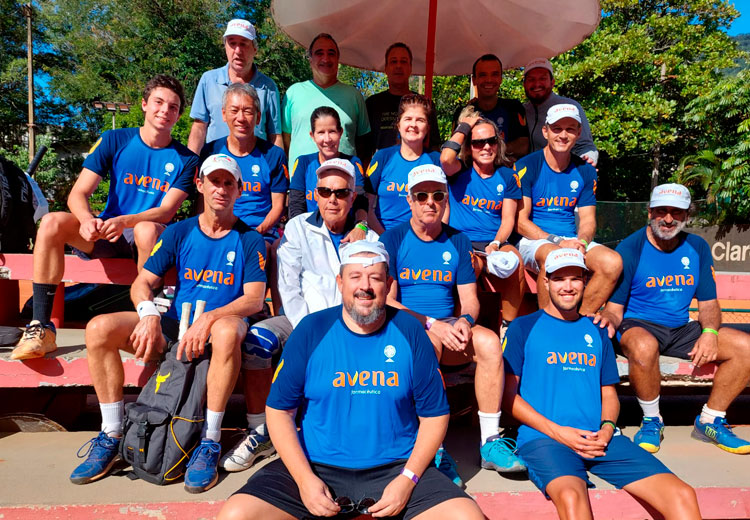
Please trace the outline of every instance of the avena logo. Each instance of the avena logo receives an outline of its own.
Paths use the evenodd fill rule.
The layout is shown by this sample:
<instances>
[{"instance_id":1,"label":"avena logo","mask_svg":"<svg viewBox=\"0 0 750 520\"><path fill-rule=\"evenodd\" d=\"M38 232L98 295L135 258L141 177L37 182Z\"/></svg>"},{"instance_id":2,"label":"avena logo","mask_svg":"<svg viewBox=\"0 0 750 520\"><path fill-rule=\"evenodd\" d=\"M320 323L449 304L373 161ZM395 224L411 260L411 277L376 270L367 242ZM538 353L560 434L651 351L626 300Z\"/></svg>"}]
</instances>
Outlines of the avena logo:
<instances>
[{"instance_id":1,"label":"avena logo","mask_svg":"<svg viewBox=\"0 0 750 520\"><path fill-rule=\"evenodd\" d=\"M646 287L650 288L659 287L668 287L691 286L695 284L693 275L684 275L669 275L662 277L649 277L646 283Z\"/></svg>"},{"instance_id":2,"label":"avena logo","mask_svg":"<svg viewBox=\"0 0 750 520\"><path fill-rule=\"evenodd\" d=\"M228 272L227 273L217 270L203 269L198 271L189 267L186 267L183 273L183 279L198 282L228 285L234 285L234 273Z\"/></svg>"},{"instance_id":3,"label":"avena logo","mask_svg":"<svg viewBox=\"0 0 750 520\"><path fill-rule=\"evenodd\" d=\"M170 185L168 182L149 176L140 176L130 173L126 173L122 182L126 185L133 185L145 188L152 188L166 193L170 189Z\"/></svg>"},{"instance_id":4,"label":"avena logo","mask_svg":"<svg viewBox=\"0 0 750 520\"><path fill-rule=\"evenodd\" d=\"M335 376L332 382L332 386L336 388L344 388L349 387L354 388L366 387L370 386L375 387L381 386L394 387L399 387L399 379L398 372L392 371L387 372L381 371L365 371L350 372L335 372Z\"/></svg>"},{"instance_id":5,"label":"avena logo","mask_svg":"<svg viewBox=\"0 0 750 520\"><path fill-rule=\"evenodd\" d=\"M553 352L548 352L547 364L554 365L554 364L573 365L581 365L595 367L597 359L596 355L583 352Z\"/></svg>"},{"instance_id":6,"label":"avena logo","mask_svg":"<svg viewBox=\"0 0 750 520\"><path fill-rule=\"evenodd\" d=\"M399 272L399 278L402 280L422 281L445 282L452 282L452 271L448 270L443 271L435 269L420 269L416 270L405 267Z\"/></svg>"},{"instance_id":7,"label":"avena logo","mask_svg":"<svg viewBox=\"0 0 750 520\"><path fill-rule=\"evenodd\" d=\"M408 183L397 183L392 181L387 184L386 190L391 192L394 191L399 192L403 192L408 190Z\"/></svg>"},{"instance_id":8,"label":"avena logo","mask_svg":"<svg viewBox=\"0 0 750 520\"><path fill-rule=\"evenodd\" d=\"M464 205L473 206L482 209L495 210L499 210L502 208L503 202L502 200L498 201L489 199L481 198L476 198L471 196L467 194L463 198L461 202ZM498 194L501 194L503 190L503 186L498 184Z\"/></svg>"},{"instance_id":9,"label":"avena logo","mask_svg":"<svg viewBox=\"0 0 750 520\"><path fill-rule=\"evenodd\" d=\"M538 207L575 207L577 201L577 197L571 197L573 198L556 196L554 197L543 197L539 198L535 204Z\"/></svg>"}]
</instances>

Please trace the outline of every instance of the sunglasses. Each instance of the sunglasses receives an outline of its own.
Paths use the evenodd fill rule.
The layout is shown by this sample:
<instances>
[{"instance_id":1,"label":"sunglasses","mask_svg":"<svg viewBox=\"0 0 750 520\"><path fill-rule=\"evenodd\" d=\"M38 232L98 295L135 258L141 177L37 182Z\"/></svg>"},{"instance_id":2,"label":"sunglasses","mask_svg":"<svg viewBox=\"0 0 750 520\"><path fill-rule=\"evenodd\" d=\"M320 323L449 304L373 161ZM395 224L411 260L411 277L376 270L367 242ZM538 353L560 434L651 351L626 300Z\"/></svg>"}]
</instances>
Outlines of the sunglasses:
<instances>
[{"instance_id":1,"label":"sunglasses","mask_svg":"<svg viewBox=\"0 0 750 520\"><path fill-rule=\"evenodd\" d=\"M425 202L431 197L434 202L442 202L445 198L448 192L442 191L436 191L434 192L413 192L412 197L421 203Z\"/></svg>"},{"instance_id":2,"label":"sunglasses","mask_svg":"<svg viewBox=\"0 0 750 520\"><path fill-rule=\"evenodd\" d=\"M332 189L325 187L317 187L316 190L319 196L319 197L328 199L333 194L338 199L342 200L347 198L352 191L351 189L345 188L332 190Z\"/></svg>"},{"instance_id":3,"label":"sunglasses","mask_svg":"<svg viewBox=\"0 0 750 520\"><path fill-rule=\"evenodd\" d=\"M356 511L361 514L365 515L369 515L369 508L376 503L376 500L372 498L364 498L355 504L349 497L336 497L335 503L341 508L340 513L343 514L349 513Z\"/></svg>"},{"instance_id":4,"label":"sunglasses","mask_svg":"<svg viewBox=\"0 0 750 520\"><path fill-rule=\"evenodd\" d=\"M471 146L475 148L482 148L488 144L493 146L498 144L498 137L495 136L483 139L471 139Z\"/></svg>"}]
</instances>

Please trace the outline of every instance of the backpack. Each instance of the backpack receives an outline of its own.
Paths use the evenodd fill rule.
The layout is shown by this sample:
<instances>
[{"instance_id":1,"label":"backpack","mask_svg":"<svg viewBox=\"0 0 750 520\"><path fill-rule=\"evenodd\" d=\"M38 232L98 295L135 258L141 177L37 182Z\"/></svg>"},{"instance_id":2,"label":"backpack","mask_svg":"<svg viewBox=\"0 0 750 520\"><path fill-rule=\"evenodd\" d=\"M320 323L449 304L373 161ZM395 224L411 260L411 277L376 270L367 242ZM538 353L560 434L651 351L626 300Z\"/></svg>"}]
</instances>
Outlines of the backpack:
<instances>
[{"instance_id":1,"label":"backpack","mask_svg":"<svg viewBox=\"0 0 750 520\"><path fill-rule=\"evenodd\" d=\"M30 242L36 238L36 230L32 190L24 172L17 166L0 155L0 253L31 253Z\"/></svg>"},{"instance_id":2,"label":"backpack","mask_svg":"<svg viewBox=\"0 0 750 520\"><path fill-rule=\"evenodd\" d=\"M193 450L200 444L206 404L207 374L210 356L210 348L200 357L191 361L175 359L178 342L171 342L165 357L142 390L136 401L126 405L123 435L120 445L120 456L133 466L132 478L139 478L158 485L170 484L183 476Z\"/></svg>"}]
</instances>

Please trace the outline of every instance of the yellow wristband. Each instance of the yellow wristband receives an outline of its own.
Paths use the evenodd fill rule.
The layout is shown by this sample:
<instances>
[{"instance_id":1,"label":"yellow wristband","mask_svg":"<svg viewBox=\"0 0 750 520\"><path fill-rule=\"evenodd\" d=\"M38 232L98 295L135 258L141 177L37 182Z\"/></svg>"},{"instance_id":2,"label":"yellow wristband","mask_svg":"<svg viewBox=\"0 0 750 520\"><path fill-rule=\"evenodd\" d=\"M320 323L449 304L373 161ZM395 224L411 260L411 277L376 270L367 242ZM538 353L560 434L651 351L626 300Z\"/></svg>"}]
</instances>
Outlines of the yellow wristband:
<instances>
[{"instance_id":1,"label":"yellow wristband","mask_svg":"<svg viewBox=\"0 0 750 520\"><path fill-rule=\"evenodd\" d=\"M710 328L703 328L702 331L702 333L707 333L705 332L711 333L717 336L718 336L718 331L714 329Z\"/></svg>"},{"instance_id":2,"label":"yellow wristband","mask_svg":"<svg viewBox=\"0 0 750 520\"><path fill-rule=\"evenodd\" d=\"M589 245L589 241L588 243L585 239L581 238L578 238L579 241L583 242L586 247L590 246Z\"/></svg>"}]
</instances>

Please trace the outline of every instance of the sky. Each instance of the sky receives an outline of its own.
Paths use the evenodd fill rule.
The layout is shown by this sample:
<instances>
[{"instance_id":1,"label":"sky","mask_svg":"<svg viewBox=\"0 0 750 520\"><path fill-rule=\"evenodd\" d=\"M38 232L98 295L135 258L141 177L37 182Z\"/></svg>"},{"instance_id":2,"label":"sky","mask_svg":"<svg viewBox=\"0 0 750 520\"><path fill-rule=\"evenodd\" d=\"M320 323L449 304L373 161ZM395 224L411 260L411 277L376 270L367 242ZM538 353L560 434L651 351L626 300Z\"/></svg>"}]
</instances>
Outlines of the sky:
<instances>
[{"instance_id":1,"label":"sky","mask_svg":"<svg viewBox=\"0 0 750 520\"><path fill-rule=\"evenodd\" d=\"M734 35L750 33L750 0L734 0L734 6L741 14L739 18L735 19L728 31L728 34Z\"/></svg>"}]
</instances>

